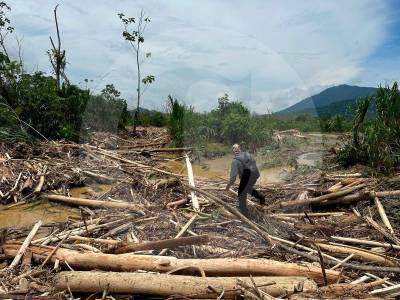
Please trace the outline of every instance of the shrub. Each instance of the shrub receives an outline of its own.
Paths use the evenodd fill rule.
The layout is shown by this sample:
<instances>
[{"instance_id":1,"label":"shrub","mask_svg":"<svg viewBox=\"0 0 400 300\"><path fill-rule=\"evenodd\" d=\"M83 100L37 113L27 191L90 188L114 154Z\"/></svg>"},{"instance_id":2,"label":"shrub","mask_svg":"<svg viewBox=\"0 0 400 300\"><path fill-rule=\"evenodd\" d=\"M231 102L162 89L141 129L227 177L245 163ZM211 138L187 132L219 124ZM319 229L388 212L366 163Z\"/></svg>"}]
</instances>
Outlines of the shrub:
<instances>
[{"instance_id":1,"label":"shrub","mask_svg":"<svg viewBox=\"0 0 400 300\"><path fill-rule=\"evenodd\" d=\"M169 118L168 123L168 129L174 144L178 147L183 146L184 142L184 135L185 137L184 127L185 115L186 107L176 99L172 98L169 94L168 99Z\"/></svg>"},{"instance_id":2,"label":"shrub","mask_svg":"<svg viewBox=\"0 0 400 300\"><path fill-rule=\"evenodd\" d=\"M338 153L338 159L342 164L346 166L358 163L366 164L381 171L389 172L400 166L400 122L399 118L400 112L400 93L396 81L391 88L388 86L379 88L375 96L359 99L355 112L352 131L353 137L352 141L346 144ZM366 115L371 105L375 105L376 112L374 120L366 120Z\"/></svg>"}]
</instances>

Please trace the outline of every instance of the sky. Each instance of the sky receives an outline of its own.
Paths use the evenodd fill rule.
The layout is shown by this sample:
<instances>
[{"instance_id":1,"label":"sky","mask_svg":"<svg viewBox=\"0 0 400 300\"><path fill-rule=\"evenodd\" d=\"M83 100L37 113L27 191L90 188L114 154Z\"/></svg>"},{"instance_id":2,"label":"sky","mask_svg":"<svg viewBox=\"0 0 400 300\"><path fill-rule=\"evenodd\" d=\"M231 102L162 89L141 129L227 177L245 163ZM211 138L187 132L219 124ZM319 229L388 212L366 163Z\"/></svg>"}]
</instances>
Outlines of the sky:
<instances>
[{"instance_id":1,"label":"sky","mask_svg":"<svg viewBox=\"0 0 400 300\"><path fill-rule=\"evenodd\" d=\"M230 0L79 0L7 0L11 7L10 18L15 30L14 35L20 39L26 71L41 70L51 74L51 67L46 52L50 47L49 35L56 37L53 13L54 6L59 3L58 14L62 43L67 59L67 75L72 82L91 89L96 94L107 84L112 82L132 108L136 100L136 70L134 53L122 36L123 27L116 14L122 12L128 16L136 17L142 8L151 21L144 34L142 75L155 75L155 82L150 85L143 95L142 107L161 110L165 108L167 96L171 95L192 106L198 111L209 111L217 105L217 99L225 93L229 94L231 99L242 101L254 112L261 113L276 112L328 87L340 84L349 84L374 87L400 80L400 1L395 0L283 1L252 0L248 1ZM12 36L8 41L9 53L17 58L16 40ZM151 57L143 58L150 51Z\"/></svg>"}]
</instances>

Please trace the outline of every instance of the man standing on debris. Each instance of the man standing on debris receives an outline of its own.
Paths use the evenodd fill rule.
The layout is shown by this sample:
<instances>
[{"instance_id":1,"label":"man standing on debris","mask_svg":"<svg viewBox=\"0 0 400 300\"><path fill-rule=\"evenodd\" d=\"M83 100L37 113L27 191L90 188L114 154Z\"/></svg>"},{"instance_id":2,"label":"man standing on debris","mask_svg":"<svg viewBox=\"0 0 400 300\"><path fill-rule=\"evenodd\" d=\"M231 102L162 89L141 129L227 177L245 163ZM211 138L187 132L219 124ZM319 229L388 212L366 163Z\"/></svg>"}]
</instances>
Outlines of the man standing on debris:
<instances>
[{"instance_id":1,"label":"man standing on debris","mask_svg":"<svg viewBox=\"0 0 400 300\"><path fill-rule=\"evenodd\" d=\"M235 181L237 176L239 175L240 181L238 192L239 208L243 215L247 217L249 216L247 205L247 194L250 194L259 200L259 202L261 205L265 204L265 196L261 193L253 188L257 180L260 176L259 170L258 170L255 159L247 152L241 150L240 144L235 144L231 147L234 154L234 157L232 161L229 181L226 187L227 191L233 185Z\"/></svg>"}]
</instances>

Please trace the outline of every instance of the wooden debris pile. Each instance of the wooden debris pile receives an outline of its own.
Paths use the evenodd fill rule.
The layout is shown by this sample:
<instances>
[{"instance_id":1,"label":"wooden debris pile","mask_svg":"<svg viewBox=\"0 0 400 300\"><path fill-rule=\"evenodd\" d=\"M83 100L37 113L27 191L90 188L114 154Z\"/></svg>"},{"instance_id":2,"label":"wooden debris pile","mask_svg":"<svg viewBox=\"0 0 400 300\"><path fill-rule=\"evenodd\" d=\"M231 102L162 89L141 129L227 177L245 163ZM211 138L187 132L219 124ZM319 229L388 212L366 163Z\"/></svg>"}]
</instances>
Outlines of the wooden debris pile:
<instances>
[{"instance_id":1,"label":"wooden debris pile","mask_svg":"<svg viewBox=\"0 0 400 300\"><path fill-rule=\"evenodd\" d=\"M224 191L225 182L221 179L193 177L188 148L165 148L169 141L165 130L148 128L135 137L100 134L94 135L89 144L68 144L58 143L42 144L36 154L15 158L16 152L1 153L0 169L4 170L1 188L3 202L16 203L48 200L55 205L66 205L79 208L80 218L52 224L40 219L32 228L11 228L0 231L2 275L0 281L0 297L18 299L27 295L35 299L113 299L127 299L129 295L156 296L162 298L230 299L242 297L249 299L274 299L279 298L302 299L333 299L393 298L400 294L400 263L399 216L400 181L387 182L362 176L362 174L320 173L283 185L259 186L269 200L265 207L249 201L252 218L246 219L236 208L235 190ZM107 185L107 191L90 195L70 197L76 183L92 186ZM173 161L183 161L181 170L171 167ZM33 185L20 190L29 177ZM28 169L27 164L34 166L34 171ZM35 192L37 185L41 183L42 187ZM6 195L15 186L14 190Z\"/></svg>"}]
</instances>

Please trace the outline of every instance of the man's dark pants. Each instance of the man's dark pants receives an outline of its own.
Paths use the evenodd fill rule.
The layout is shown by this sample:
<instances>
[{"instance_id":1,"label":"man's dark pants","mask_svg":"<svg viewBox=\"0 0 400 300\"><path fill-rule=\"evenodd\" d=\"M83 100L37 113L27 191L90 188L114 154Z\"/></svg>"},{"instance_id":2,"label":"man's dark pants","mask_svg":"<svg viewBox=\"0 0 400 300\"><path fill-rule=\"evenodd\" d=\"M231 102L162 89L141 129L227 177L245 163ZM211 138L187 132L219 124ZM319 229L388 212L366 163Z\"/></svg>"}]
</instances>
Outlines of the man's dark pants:
<instances>
[{"instance_id":1,"label":"man's dark pants","mask_svg":"<svg viewBox=\"0 0 400 300\"><path fill-rule=\"evenodd\" d=\"M243 215L247 216L248 218L249 214L247 207L247 194L250 194L256 198L260 200L260 204L264 204L265 200L264 196L258 191L253 188L259 176L255 176L250 170L246 169L245 169L240 179L239 189L238 190L239 208Z\"/></svg>"}]
</instances>

